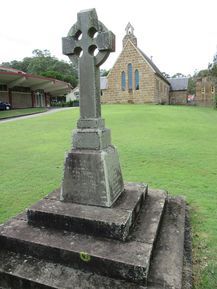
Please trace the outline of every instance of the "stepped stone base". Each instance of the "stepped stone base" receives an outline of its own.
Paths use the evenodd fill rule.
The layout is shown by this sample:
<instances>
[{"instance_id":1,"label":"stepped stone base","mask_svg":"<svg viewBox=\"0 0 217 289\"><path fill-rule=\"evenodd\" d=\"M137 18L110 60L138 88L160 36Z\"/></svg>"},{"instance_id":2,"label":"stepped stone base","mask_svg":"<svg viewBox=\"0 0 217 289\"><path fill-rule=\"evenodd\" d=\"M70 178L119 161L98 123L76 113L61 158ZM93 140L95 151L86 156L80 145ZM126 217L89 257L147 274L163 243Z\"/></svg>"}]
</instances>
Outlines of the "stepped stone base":
<instances>
[{"instance_id":1,"label":"stepped stone base","mask_svg":"<svg viewBox=\"0 0 217 289\"><path fill-rule=\"evenodd\" d=\"M108 208L84 205L73 203L62 202L59 200L60 190L56 190L47 197L31 207L27 212L28 220L29 224L42 226L71 231L104 237L112 238L121 240L125 240L139 213L142 205L147 193L147 185L142 184L136 184L138 185L128 183L125 187L126 188L112 208Z\"/></svg>"},{"instance_id":2,"label":"stepped stone base","mask_svg":"<svg viewBox=\"0 0 217 289\"><path fill-rule=\"evenodd\" d=\"M164 191L149 189L146 198L143 198L140 212L125 241L123 241L79 233L29 225L24 214L19 215L0 227L0 288L9 289L55 288L62 289L106 289L110 288L119 289L123 288L158 289L164 288L171 289L190 289L182 286L185 222L185 202L179 198L168 198ZM43 201L55 201L56 193L52 195ZM137 193L139 184L128 184L128 190L137 187ZM116 207L121 208L118 202Z\"/></svg>"}]
</instances>

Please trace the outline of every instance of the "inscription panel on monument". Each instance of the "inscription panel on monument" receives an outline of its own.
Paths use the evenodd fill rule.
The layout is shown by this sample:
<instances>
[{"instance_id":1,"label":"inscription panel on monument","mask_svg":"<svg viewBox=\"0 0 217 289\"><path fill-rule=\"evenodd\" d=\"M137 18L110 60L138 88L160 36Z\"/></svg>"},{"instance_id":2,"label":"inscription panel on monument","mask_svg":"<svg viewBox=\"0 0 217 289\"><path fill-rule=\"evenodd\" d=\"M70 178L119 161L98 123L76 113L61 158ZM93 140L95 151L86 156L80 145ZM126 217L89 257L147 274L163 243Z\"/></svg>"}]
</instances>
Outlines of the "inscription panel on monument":
<instances>
[{"instance_id":1,"label":"inscription panel on monument","mask_svg":"<svg viewBox=\"0 0 217 289\"><path fill-rule=\"evenodd\" d=\"M68 156L66 160L65 174L67 181L64 185L64 189L70 192L70 188L73 188L73 195L66 197L74 202L92 204L96 203L99 204L103 201L106 201L105 181L105 177L104 173L102 160L100 154L94 153L90 154L80 153L75 153L71 152ZM101 192L100 194L96 194L96 192Z\"/></svg>"}]
</instances>

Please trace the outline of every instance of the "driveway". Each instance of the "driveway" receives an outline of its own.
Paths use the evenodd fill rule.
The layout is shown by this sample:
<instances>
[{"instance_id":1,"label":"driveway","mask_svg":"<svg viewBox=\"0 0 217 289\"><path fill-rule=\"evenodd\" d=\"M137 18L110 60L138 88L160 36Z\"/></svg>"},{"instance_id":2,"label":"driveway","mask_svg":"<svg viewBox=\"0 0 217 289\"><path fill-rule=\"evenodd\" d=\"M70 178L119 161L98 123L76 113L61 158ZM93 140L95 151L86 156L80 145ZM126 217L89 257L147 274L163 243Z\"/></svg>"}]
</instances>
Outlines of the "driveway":
<instances>
[{"instance_id":1,"label":"driveway","mask_svg":"<svg viewBox=\"0 0 217 289\"><path fill-rule=\"evenodd\" d=\"M52 114L60 111L73 109L75 107L65 107L67 108L63 108L51 109L46 112L39 113L30 115L15 117L13 118L0 120L0 124L2 123L16 121L22 119L34 118L39 117L43 115Z\"/></svg>"}]
</instances>

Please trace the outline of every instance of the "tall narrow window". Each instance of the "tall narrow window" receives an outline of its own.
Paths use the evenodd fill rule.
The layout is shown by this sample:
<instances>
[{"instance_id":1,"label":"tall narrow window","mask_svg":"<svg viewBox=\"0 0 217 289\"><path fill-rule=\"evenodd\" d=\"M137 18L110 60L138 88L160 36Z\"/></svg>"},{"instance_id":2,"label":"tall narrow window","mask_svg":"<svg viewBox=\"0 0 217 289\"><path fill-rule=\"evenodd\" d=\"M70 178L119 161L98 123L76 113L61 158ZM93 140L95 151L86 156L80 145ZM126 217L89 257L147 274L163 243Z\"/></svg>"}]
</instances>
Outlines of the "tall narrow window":
<instances>
[{"instance_id":1,"label":"tall narrow window","mask_svg":"<svg viewBox=\"0 0 217 289\"><path fill-rule=\"evenodd\" d=\"M135 73L135 89L138 90L139 90L139 72L136 68Z\"/></svg>"},{"instance_id":2,"label":"tall narrow window","mask_svg":"<svg viewBox=\"0 0 217 289\"><path fill-rule=\"evenodd\" d=\"M132 75L133 71L132 73L132 64L130 64L132 63L128 64L128 89L131 90L132 90L133 86Z\"/></svg>"},{"instance_id":3,"label":"tall narrow window","mask_svg":"<svg viewBox=\"0 0 217 289\"><path fill-rule=\"evenodd\" d=\"M125 73L126 72L122 71L121 76L121 86L123 91L125 91L126 87L126 78Z\"/></svg>"}]
</instances>

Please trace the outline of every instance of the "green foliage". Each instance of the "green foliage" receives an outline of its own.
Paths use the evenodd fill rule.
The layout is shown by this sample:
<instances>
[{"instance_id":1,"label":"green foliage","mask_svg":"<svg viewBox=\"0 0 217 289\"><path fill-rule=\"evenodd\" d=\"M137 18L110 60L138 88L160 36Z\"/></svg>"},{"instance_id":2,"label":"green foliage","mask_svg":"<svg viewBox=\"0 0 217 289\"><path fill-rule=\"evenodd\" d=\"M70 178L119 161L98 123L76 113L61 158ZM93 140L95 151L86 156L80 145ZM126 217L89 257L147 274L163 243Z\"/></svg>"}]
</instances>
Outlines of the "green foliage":
<instances>
[{"instance_id":1,"label":"green foliage","mask_svg":"<svg viewBox=\"0 0 217 289\"><path fill-rule=\"evenodd\" d=\"M178 78L187 77L185 75L179 72L179 73L174 74L172 77L173 78Z\"/></svg>"},{"instance_id":2,"label":"green foliage","mask_svg":"<svg viewBox=\"0 0 217 289\"><path fill-rule=\"evenodd\" d=\"M217 64L214 64L211 69L211 75L215 77L217 77Z\"/></svg>"},{"instance_id":3,"label":"green foliage","mask_svg":"<svg viewBox=\"0 0 217 289\"><path fill-rule=\"evenodd\" d=\"M196 90L196 78L194 77L190 77L188 80L188 93L193 95L194 94L195 96Z\"/></svg>"},{"instance_id":4,"label":"green foliage","mask_svg":"<svg viewBox=\"0 0 217 289\"><path fill-rule=\"evenodd\" d=\"M202 70L197 73L197 77L205 77L210 75L210 70L209 69L206 69Z\"/></svg>"},{"instance_id":5,"label":"green foliage","mask_svg":"<svg viewBox=\"0 0 217 289\"><path fill-rule=\"evenodd\" d=\"M100 76L103 76L101 77L106 76L109 74L110 70L102 69L100 71Z\"/></svg>"},{"instance_id":6,"label":"green foliage","mask_svg":"<svg viewBox=\"0 0 217 289\"><path fill-rule=\"evenodd\" d=\"M71 100L68 102L66 102L66 106L71 107L75 107L79 106L79 100Z\"/></svg>"},{"instance_id":7,"label":"green foliage","mask_svg":"<svg viewBox=\"0 0 217 289\"><path fill-rule=\"evenodd\" d=\"M50 54L49 50L42 50L36 49L32 52L34 57L27 57L20 61L12 60L14 61L2 63L3 66L11 67L16 69L21 70L27 73L49 77L71 83L73 87L77 86L78 79L77 74L77 69L73 65L58 59Z\"/></svg>"},{"instance_id":8,"label":"green foliage","mask_svg":"<svg viewBox=\"0 0 217 289\"><path fill-rule=\"evenodd\" d=\"M168 73L164 72L162 72L162 75L166 78L170 78L170 75Z\"/></svg>"},{"instance_id":9,"label":"green foliage","mask_svg":"<svg viewBox=\"0 0 217 289\"><path fill-rule=\"evenodd\" d=\"M217 93L214 97L214 108L217 109Z\"/></svg>"},{"instance_id":10,"label":"green foliage","mask_svg":"<svg viewBox=\"0 0 217 289\"><path fill-rule=\"evenodd\" d=\"M217 77L217 64L212 63L208 65L208 69L206 69L202 70L197 73L197 76L200 77L210 76Z\"/></svg>"},{"instance_id":11,"label":"green foliage","mask_svg":"<svg viewBox=\"0 0 217 289\"><path fill-rule=\"evenodd\" d=\"M52 102L51 105L53 107L75 107L79 106L79 100L71 100L67 102L63 101Z\"/></svg>"}]
</instances>

